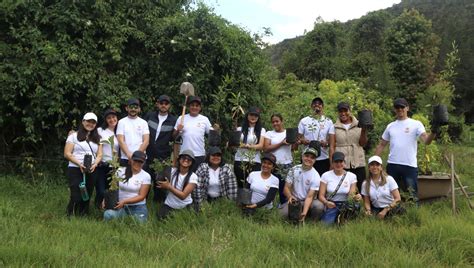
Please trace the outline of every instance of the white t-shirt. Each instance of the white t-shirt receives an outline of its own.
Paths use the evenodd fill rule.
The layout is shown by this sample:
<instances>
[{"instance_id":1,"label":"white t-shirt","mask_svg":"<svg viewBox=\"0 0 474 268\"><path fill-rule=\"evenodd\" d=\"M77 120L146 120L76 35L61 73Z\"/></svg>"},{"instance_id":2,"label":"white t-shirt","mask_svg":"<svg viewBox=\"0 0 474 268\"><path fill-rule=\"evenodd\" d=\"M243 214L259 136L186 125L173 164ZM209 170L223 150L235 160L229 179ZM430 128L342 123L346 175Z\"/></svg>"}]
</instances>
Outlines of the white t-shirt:
<instances>
[{"instance_id":1,"label":"white t-shirt","mask_svg":"<svg viewBox=\"0 0 474 268\"><path fill-rule=\"evenodd\" d=\"M207 195L212 198L215 198L220 196L220 184L219 177L220 167L215 170L211 168L209 168L209 180L208 184Z\"/></svg>"},{"instance_id":2,"label":"white t-shirt","mask_svg":"<svg viewBox=\"0 0 474 268\"><path fill-rule=\"evenodd\" d=\"M127 144L128 150L132 153L139 149L139 148L143 142L143 135L150 134L149 130L148 125L146 121L139 117L132 118L128 117L123 118L119 120L116 133L118 135L123 135L126 146ZM128 159L127 155L124 153L121 154L121 159Z\"/></svg>"},{"instance_id":3,"label":"white t-shirt","mask_svg":"<svg viewBox=\"0 0 474 268\"><path fill-rule=\"evenodd\" d=\"M87 154L92 155L92 164L93 162L94 164L97 153L98 148L98 144L91 142L88 143L86 140L80 142L77 138L77 132L75 132L67 137L66 143L70 143L74 144L72 154L76 160L77 159L82 164L84 160L84 156ZM80 167L74 163L70 161L69 160L68 167ZM92 147L92 152L91 150Z\"/></svg>"},{"instance_id":4,"label":"white t-shirt","mask_svg":"<svg viewBox=\"0 0 474 268\"><path fill-rule=\"evenodd\" d=\"M193 200L192 201L191 193L183 200L182 200L176 196L171 192L168 192L168 194L166 200L165 199L165 204L174 209L181 209L187 206L188 205L192 204ZM178 181L176 187L175 184L175 173L177 172L177 168L172 168L171 177L170 183L176 188L181 191L183 191L184 185L184 180L187 174L183 175L179 174L178 177ZM197 185L198 181L198 176L194 173L192 173L189 179L188 184L193 184Z\"/></svg>"},{"instance_id":5,"label":"white t-shirt","mask_svg":"<svg viewBox=\"0 0 474 268\"><path fill-rule=\"evenodd\" d=\"M208 118L200 114L196 116L191 116L187 113L184 117L183 125L184 125L182 136L183 142L181 146L180 153L181 153L185 150L191 150L197 158L199 156L203 156L206 154L205 149L205 142L204 135L209 133L212 128L211 124ZM177 120L174 128L177 129L177 127L181 122L181 115Z\"/></svg>"},{"instance_id":6,"label":"white t-shirt","mask_svg":"<svg viewBox=\"0 0 474 268\"><path fill-rule=\"evenodd\" d=\"M104 140L108 140L110 136L114 136L114 151L118 153L119 148L119 144L114 132L108 128L104 129L103 129L99 127L98 132L101 137L101 142ZM102 161L106 162L112 160L112 156L113 156L112 152L112 148L110 144L106 143L102 143L103 145L103 152Z\"/></svg>"},{"instance_id":7,"label":"white t-shirt","mask_svg":"<svg viewBox=\"0 0 474 268\"><path fill-rule=\"evenodd\" d=\"M235 155L235 161L244 161L249 162L250 160L249 158L245 156L249 150L250 149L242 148L238 148ZM257 137L254 131L254 127L248 127L248 132L246 144L253 145L257 144ZM253 161L256 163L261 163L260 151L257 151L254 157ZM260 135L260 139L264 139L265 134L266 132L264 128L262 127ZM241 136L240 141L243 142L244 138L244 133L242 133ZM242 131L242 127L238 127L236 131Z\"/></svg>"},{"instance_id":8,"label":"white t-shirt","mask_svg":"<svg viewBox=\"0 0 474 268\"><path fill-rule=\"evenodd\" d=\"M351 172L346 171L346 176L335 196L328 201L347 201L350 190L351 185L356 184L357 180L356 175ZM324 173L321 177L321 182L326 183L327 187L326 197L330 196L335 190L341 179L343 175L339 176L336 175L333 170L331 170Z\"/></svg>"},{"instance_id":9,"label":"white t-shirt","mask_svg":"<svg viewBox=\"0 0 474 268\"><path fill-rule=\"evenodd\" d=\"M371 179L370 184L370 189L368 194L366 188L366 181L364 181L361 187L361 194L365 196L369 195L371 203L375 207L380 208L384 208L389 206L394 200L394 199L391 193L394 190L399 188L396 182L393 177L387 176L386 180L388 181L382 186L377 186Z\"/></svg>"},{"instance_id":10,"label":"white t-shirt","mask_svg":"<svg viewBox=\"0 0 474 268\"><path fill-rule=\"evenodd\" d=\"M138 173L129 178L128 182L119 182L119 201L138 196L140 189L142 185L151 185L151 177L146 171L142 170ZM121 179L125 178L125 173L126 167L122 167L117 170L117 174ZM135 203L127 204L128 205L137 205L146 204L146 198L143 200Z\"/></svg>"},{"instance_id":11,"label":"white t-shirt","mask_svg":"<svg viewBox=\"0 0 474 268\"><path fill-rule=\"evenodd\" d=\"M332 120L323 115L319 120L311 116L308 116L300 120L298 127L299 134L303 135L307 140L312 141L310 140L329 141L329 134L335 134ZM315 160L324 160L329 158L328 147L321 147L321 155Z\"/></svg>"},{"instance_id":12,"label":"white t-shirt","mask_svg":"<svg viewBox=\"0 0 474 268\"><path fill-rule=\"evenodd\" d=\"M382 139L390 142L390 151L387 163L406 165L413 167L417 167L417 139L422 133L426 132L424 126L420 121L409 118L402 120L397 120L389 124L382 135Z\"/></svg>"},{"instance_id":13,"label":"white t-shirt","mask_svg":"<svg viewBox=\"0 0 474 268\"><path fill-rule=\"evenodd\" d=\"M272 152L276 158L277 162L277 164L291 164L292 160L291 145L282 145L277 149ZM281 143L285 138L286 140L286 129L282 132L277 132L273 130L265 133L265 138L269 139L271 145Z\"/></svg>"},{"instance_id":14,"label":"white t-shirt","mask_svg":"<svg viewBox=\"0 0 474 268\"><path fill-rule=\"evenodd\" d=\"M157 140L159 135L161 131L161 129L163 122L167 119L168 115L169 114L163 115L158 114L158 122L159 120L158 126L156 130L155 141Z\"/></svg>"},{"instance_id":15,"label":"white t-shirt","mask_svg":"<svg viewBox=\"0 0 474 268\"><path fill-rule=\"evenodd\" d=\"M292 195L300 201L306 199L308 192L312 190L318 191L320 186L321 179L317 171L312 167L308 170L303 170L302 166L301 164L293 167L289 170L287 178L286 177L286 182L292 185Z\"/></svg>"},{"instance_id":16,"label":"white t-shirt","mask_svg":"<svg viewBox=\"0 0 474 268\"><path fill-rule=\"evenodd\" d=\"M268 179L263 179L261 175L261 171L255 171L250 173L247 179L248 183L250 184L250 188L252 192L252 196L251 201L253 205L265 199L270 188L279 188L279 179L272 174ZM264 206L265 208L270 209L273 207L273 202L272 202Z\"/></svg>"}]
</instances>

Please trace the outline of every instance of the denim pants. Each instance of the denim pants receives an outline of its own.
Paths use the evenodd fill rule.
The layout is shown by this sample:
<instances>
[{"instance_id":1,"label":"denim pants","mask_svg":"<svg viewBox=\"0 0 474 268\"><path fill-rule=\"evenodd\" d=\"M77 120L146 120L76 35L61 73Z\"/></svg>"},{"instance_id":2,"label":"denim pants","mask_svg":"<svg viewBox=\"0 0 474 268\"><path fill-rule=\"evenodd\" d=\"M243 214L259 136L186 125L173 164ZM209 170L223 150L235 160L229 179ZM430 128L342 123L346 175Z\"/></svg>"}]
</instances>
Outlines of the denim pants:
<instances>
[{"instance_id":1,"label":"denim pants","mask_svg":"<svg viewBox=\"0 0 474 268\"><path fill-rule=\"evenodd\" d=\"M125 217L126 215L130 215L134 217L139 223L143 223L147 221L148 213L147 207L146 204L142 204L138 205L126 205L122 208L117 210L110 209L105 211L104 214L104 220L107 221L114 219Z\"/></svg>"},{"instance_id":2,"label":"denim pants","mask_svg":"<svg viewBox=\"0 0 474 268\"><path fill-rule=\"evenodd\" d=\"M387 173L394 178L400 188L405 192L409 192L410 196L414 199L415 202L418 202L417 192L418 192L417 182L418 174L418 168L413 167L405 165L396 164L388 163L387 166Z\"/></svg>"},{"instance_id":3,"label":"denim pants","mask_svg":"<svg viewBox=\"0 0 474 268\"><path fill-rule=\"evenodd\" d=\"M337 204L336 205L336 207L332 208L327 208L325 212L323 214L321 218L321 222L328 225L331 225L335 223L340 212L340 209L344 203L343 201L337 201L333 203Z\"/></svg>"}]
</instances>

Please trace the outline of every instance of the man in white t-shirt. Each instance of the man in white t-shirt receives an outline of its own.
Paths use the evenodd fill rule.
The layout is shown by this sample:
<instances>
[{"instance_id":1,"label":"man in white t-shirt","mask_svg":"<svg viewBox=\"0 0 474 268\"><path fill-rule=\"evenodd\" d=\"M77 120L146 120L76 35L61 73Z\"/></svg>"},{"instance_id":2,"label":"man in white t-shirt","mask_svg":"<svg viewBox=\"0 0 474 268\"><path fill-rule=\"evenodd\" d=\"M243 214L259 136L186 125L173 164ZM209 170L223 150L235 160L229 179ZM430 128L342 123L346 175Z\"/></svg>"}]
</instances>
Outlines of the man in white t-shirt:
<instances>
[{"instance_id":1,"label":"man in white t-shirt","mask_svg":"<svg viewBox=\"0 0 474 268\"><path fill-rule=\"evenodd\" d=\"M418 190L417 185L418 170L417 163L417 141L419 137L426 145L430 144L435 137L436 133L427 134L423 125L420 121L412 119L408 117L409 106L407 101L403 98L397 98L393 104L396 115L396 121L392 122L387 126L375 151L375 155L380 156L386 145L390 143L390 149L387 163L387 173L395 179L397 183L403 191L409 191L413 199L417 201L417 194Z\"/></svg>"},{"instance_id":2,"label":"man in white t-shirt","mask_svg":"<svg viewBox=\"0 0 474 268\"><path fill-rule=\"evenodd\" d=\"M318 195L321 178L317 171L313 167L313 166L318 154L314 148L306 148L302 157L302 164L294 166L289 170L284 189L284 193L288 200L288 202L284 204L280 210L281 217L288 218L289 211L288 203L294 204L298 203L302 205L302 209L298 220L303 222L308 215L314 220L318 220L324 212L324 205L319 200L315 199Z\"/></svg>"},{"instance_id":3,"label":"man in white t-shirt","mask_svg":"<svg viewBox=\"0 0 474 268\"><path fill-rule=\"evenodd\" d=\"M182 144L180 150L180 154L186 150L189 150L193 152L195 160L191 169L192 172L196 171L198 166L204 161L206 156L205 145L205 135L208 134L211 129L213 129L209 120L206 116L200 114L202 109L201 102L201 98L196 96L192 96L188 98L187 106L188 104L189 113L184 116L183 120L181 115L178 118L174 127L174 138L181 134L182 140Z\"/></svg>"},{"instance_id":4,"label":"man in white t-shirt","mask_svg":"<svg viewBox=\"0 0 474 268\"><path fill-rule=\"evenodd\" d=\"M330 169L330 160L329 149L334 139L330 137L335 135L332 120L326 117L323 112L324 108L324 101L319 97L317 97L312 100L311 105L314 114L301 119L298 126L299 140L300 143L306 145L307 149L312 141L319 141L321 147L320 154L316 160L314 167L319 174L322 174Z\"/></svg>"},{"instance_id":5,"label":"man in white t-shirt","mask_svg":"<svg viewBox=\"0 0 474 268\"><path fill-rule=\"evenodd\" d=\"M123 118L119 120L116 132L121 151L121 158L120 162L122 166L126 166L131 158L134 151L140 150L144 153L149 143L149 131L147 122L139 117L140 109L140 103L138 99L133 98L128 100L126 108L127 113L128 113L127 117Z\"/></svg>"}]
</instances>

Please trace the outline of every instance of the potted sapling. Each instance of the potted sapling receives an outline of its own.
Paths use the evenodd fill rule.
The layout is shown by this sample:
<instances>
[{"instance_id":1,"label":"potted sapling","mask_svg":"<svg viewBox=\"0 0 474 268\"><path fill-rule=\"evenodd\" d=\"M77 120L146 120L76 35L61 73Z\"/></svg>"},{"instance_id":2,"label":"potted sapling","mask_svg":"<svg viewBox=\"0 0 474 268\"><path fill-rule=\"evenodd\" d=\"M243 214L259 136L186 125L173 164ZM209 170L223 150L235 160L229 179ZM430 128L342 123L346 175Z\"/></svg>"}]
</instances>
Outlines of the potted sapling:
<instances>
[{"instance_id":1,"label":"potted sapling","mask_svg":"<svg viewBox=\"0 0 474 268\"><path fill-rule=\"evenodd\" d=\"M118 176L117 172L120 167L120 165L117 152L113 151L112 156L112 160L108 161L109 165L111 168L110 177L108 178L109 182L109 187L104 193L104 203L105 209L114 209L117 204L119 200L119 182L123 180ZM101 140L101 144L107 143L105 144L110 144L111 148L114 148L114 136L110 136L107 140Z\"/></svg>"},{"instance_id":2,"label":"potted sapling","mask_svg":"<svg viewBox=\"0 0 474 268\"><path fill-rule=\"evenodd\" d=\"M244 157L245 158L249 160L247 161L242 161L242 168L244 172L243 188L238 190L238 200L240 204L244 205L248 205L252 204L251 201L252 193L250 189L250 186L246 178L247 178L251 171L254 163L254 158L257 152L253 149L248 149L247 151L243 153Z\"/></svg>"}]
</instances>

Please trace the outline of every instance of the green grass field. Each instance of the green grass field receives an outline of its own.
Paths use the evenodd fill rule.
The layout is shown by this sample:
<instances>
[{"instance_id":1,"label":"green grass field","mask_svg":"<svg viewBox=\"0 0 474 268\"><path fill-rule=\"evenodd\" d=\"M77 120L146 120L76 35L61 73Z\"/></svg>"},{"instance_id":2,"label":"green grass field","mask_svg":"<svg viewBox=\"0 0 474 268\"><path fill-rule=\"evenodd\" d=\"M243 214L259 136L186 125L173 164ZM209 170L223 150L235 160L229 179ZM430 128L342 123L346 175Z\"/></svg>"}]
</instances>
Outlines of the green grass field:
<instances>
[{"instance_id":1,"label":"green grass field","mask_svg":"<svg viewBox=\"0 0 474 268\"><path fill-rule=\"evenodd\" d=\"M457 196L459 214L452 216L450 200L446 200L424 205L417 209L411 207L406 215L387 222L362 217L341 227L330 228L310 223L300 227L281 222L276 212L261 212L251 219L241 217L239 210L232 203L224 202L205 207L202 213L197 215L189 211L180 212L166 222L159 222L155 219L156 205L150 205L150 222L140 226L131 219L107 223L101 221L101 213L95 210L88 218L65 218L65 207L68 200L68 191L65 177L62 184L50 182L33 183L19 176L1 176L0 181L2 186L0 192L0 266L135 266L283 266L329 266L362 267L385 266L417 267L474 266L474 213L470 211L463 197ZM473 192L474 184L472 162L474 151L473 142L460 146L451 146L447 149L455 153L458 173L465 184L471 187L467 189Z\"/></svg>"}]
</instances>

